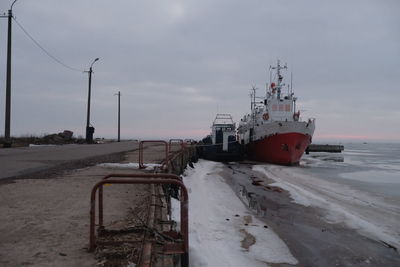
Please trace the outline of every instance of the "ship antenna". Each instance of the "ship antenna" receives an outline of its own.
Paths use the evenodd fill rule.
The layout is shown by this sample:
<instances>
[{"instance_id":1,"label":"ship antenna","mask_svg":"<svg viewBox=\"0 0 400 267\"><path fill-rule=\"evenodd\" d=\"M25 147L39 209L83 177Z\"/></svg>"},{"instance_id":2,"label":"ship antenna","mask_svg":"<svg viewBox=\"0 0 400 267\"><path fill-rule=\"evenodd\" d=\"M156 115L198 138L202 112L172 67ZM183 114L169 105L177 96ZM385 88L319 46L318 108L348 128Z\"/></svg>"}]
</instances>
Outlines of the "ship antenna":
<instances>
[{"instance_id":1,"label":"ship antenna","mask_svg":"<svg viewBox=\"0 0 400 267\"><path fill-rule=\"evenodd\" d=\"M291 72L291 86L290 84L291 91L291 95L293 92L293 72Z\"/></svg>"},{"instance_id":2,"label":"ship antenna","mask_svg":"<svg viewBox=\"0 0 400 267\"><path fill-rule=\"evenodd\" d=\"M255 85L253 85L251 91L252 91L250 95L251 95L252 99L251 107L252 107L251 112L252 114L253 126L254 128L256 117L255 118L256 109L255 111L256 107L256 91L258 88L257 89Z\"/></svg>"},{"instance_id":3,"label":"ship antenna","mask_svg":"<svg viewBox=\"0 0 400 267\"><path fill-rule=\"evenodd\" d=\"M277 63L277 68L278 82L278 86L280 86L280 78L279 80L280 76L280 60L278 60Z\"/></svg>"},{"instance_id":4,"label":"ship antenna","mask_svg":"<svg viewBox=\"0 0 400 267\"><path fill-rule=\"evenodd\" d=\"M270 64L269 69L269 73L270 75L269 80L269 84L268 86L269 88L272 82L272 67Z\"/></svg>"},{"instance_id":5,"label":"ship antenna","mask_svg":"<svg viewBox=\"0 0 400 267\"><path fill-rule=\"evenodd\" d=\"M255 101L256 97L256 90L259 89L255 87L257 86L253 85L251 91L252 89L252 107L255 108L256 102L255 103L256 99Z\"/></svg>"},{"instance_id":6,"label":"ship antenna","mask_svg":"<svg viewBox=\"0 0 400 267\"><path fill-rule=\"evenodd\" d=\"M254 94L250 91L251 107L251 112L253 109L253 103L252 98L253 100L253 95L251 94Z\"/></svg>"},{"instance_id":7,"label":"ship antenna","mask_svg":"<svg viewBox=\"0 0 400 267\"><path fill-rule=\"evenodd\" d=\"M253 110L253 104L255 107L255 101L252 99L255 99L255 86L252 86L252 88L250 90L251 108L251 113Z\"/></svg>"},{"instance_id":8,"label":"ship antenna","mask_svg":"<svg viewBox=\"0 0 400 267\"><path fill-rule=\"evenodd\" d=\"M269 88L271 81L271 66L269 66L269 73L270 73L269 78L269 82L270 83L266 82L266 95L265 95L267 98Z\"/></svg>"},{"instance_id":9,"label":"ship antenna","mask_svg":"<svg viewBox=\"0 0 400 267\"><path fill-rule=\"evenodd\" d=\"M278 79L277 82L277 99L280 99L281 95L281 85L282 77L280 73L280 71L282 67L280 65L280 61L278 58L277 64L277 68L276 66Z\"/></svg>"}]
</instances>

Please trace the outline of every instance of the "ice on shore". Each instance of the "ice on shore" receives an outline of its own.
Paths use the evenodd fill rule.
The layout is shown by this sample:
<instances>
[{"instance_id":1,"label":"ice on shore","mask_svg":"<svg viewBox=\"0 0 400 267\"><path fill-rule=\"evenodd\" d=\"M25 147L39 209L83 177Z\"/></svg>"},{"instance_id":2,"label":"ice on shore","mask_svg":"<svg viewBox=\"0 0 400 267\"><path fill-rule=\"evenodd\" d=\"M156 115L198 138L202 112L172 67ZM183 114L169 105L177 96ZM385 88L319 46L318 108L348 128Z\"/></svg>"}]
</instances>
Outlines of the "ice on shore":
<instances>
[{"instance_id":1,"label":"ice on shore","mask_svg":"<svg viewBox=\"0 0 400 267\"><path fill-rule=\"evenodd\" d=\"M278 186L288 191L294 202L306 206L311 206L323 209L327 212L325 218L329 223L343 223L352 229L357 230L360 234L379 241L383 241L397 248L400 248L400 207L394 203L391 203L383 198L361 191L352 188L346 185L328 181L311 175L306 175L298 168L273 165L255 165L252 170L260 172L276 182L272 184Z\"/></svg>"},{"instance_id":2,"label":"ice on shore","mask_svg":"<svg viewBox=\"0 0 400 267\"><path fill-rule=\"evenodd\" d=\"M371 183L380 184L384 183L391 184L400 184L399 173L398 171L388 170L383 171L381 170L369 170L367 171L361 171L346 173L341 174L340 176L346 179L354 180L358 180L358 181ZM376 178L379 177L379 179Z\"/></svg>"},{"instance_id":3,"label":"ice on shore","mask_svg":"<svg viewBox=\"0 0 400 267\"><path fill-rule=\"evenodd\" d=\"M253 215L219 174L219 163L201 160L193 168L185 171L184 182L189 192L189 222L190 266L241 266L265 266L269 263L278 263L297 264L297 260L292 255L285 243L270 229ZM179 220L179 201L173 201L173 217Z\"/></svg>"}]
</instances>

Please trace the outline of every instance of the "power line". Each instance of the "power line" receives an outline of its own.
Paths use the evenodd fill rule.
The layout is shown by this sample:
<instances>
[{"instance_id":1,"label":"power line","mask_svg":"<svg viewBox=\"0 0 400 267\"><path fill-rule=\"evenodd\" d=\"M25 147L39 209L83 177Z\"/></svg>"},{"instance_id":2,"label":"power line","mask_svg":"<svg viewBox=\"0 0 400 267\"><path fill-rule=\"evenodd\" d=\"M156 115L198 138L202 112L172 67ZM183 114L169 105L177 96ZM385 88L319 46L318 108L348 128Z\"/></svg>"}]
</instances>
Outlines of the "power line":
<instances>
[{"instance_id":1,"label":"power line","mask_svg":"<svg viewBox=\"0 0 400 267\"><path fill-rule=\"evenodd\" d=\"M67 65L67 64L64 63L56 57L54 56L49 52L34 39L20 23L13 17L14 20L21 29L29 38L33 43L37 46L49 57L62 66L73 71L82 72L84 71L79 69Z\"/></svg>"}]
</instances>

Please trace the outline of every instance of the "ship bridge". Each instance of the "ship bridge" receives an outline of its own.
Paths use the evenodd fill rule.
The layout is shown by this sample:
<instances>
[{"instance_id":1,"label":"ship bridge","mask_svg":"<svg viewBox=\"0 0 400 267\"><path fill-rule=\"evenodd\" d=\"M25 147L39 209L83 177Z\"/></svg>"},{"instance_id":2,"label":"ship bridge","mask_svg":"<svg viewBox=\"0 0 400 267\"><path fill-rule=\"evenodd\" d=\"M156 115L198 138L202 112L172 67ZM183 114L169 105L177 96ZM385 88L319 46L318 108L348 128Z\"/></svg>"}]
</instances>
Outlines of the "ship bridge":
<instances>
[{"instance_id":1,"label":"ship bridge","mask_svg":"<svg viewBox=\"0 0 400 267\"><path fill-rule=\"evenodd\" d=\"M291 121L298 120L299 118L299 113L295 113L295 106L293 98L290 96L286 96L282 99L274 98L275 97L268 98L265 100L266 104L264 108L264 112L263 116L265 117L268 115L264 115L264 114L268 114L269 119L273 121Z\"/></svg>"}]
</instances>

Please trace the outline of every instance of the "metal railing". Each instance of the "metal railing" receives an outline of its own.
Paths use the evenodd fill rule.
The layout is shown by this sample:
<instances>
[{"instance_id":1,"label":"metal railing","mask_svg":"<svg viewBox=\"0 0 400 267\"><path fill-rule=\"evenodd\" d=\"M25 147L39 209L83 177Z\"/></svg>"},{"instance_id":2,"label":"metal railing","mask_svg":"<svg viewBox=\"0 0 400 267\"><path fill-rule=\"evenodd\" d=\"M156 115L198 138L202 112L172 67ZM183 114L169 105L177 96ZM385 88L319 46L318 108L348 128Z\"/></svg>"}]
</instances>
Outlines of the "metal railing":
<instances>
[{"instance_id":1,"label":"metal railing","mask_svg":"<svg viewBox=\"0 0 400 267\"><path fill-rule=\"evenodd\" d=\"M144 141L140 141L139 146L139 168L145 168L143 161L144 155L143 157L144 144L147 143L160 143L165 145L165 161L168 157L169 151L168 147L168 143L166 141L162 140L142 140Z\"/></svg>"},{"instance_id":2,"label":"metal railing","mask_svg":"<svg viewBox=\"0 0 400 267\"><path fill-rule=\"evenodd\" d=\"M148 174L142 173L140 174L110 174L102 178L102 180L107 180L111 178L131 178L135 179L140 178L155 178L172 179L176 179L182 182L182 178L176 175L170 174L165 174L159 173L155 174ZM100 185L98 189L98 224L100 229L104 228L103 219L103 185Z\"/></svg>"},{"instance_id":3,"label":"metal railing","mask_svg":"<svg viewBox=\"0 0 400 267\"><path fill-rule=\"evenodd\" d=\"M164 248L163 250L164 254L181 254L181 260L182 266L188 266L189 262L189 243L188 220L189 220L188 213L189 204L188 199L188 192L180 177L172 174L155 174L112 174L105 177L93 186L91 193L90 218L90 238L89 251L93 251L96 247L95 221L96 213L96 193L99 189L99 228L103 228L103 203L102 192L100 193L104 184L149 184L172 185L178 186L181 190L180 199L180 218L181 224L180 233L175 237L182 237L182 242L171 242L164 244ZM127 179L112 179L113 177L125 178ZM164 233L167 235L171 235L171 233ZM101 201L100 199L101 194Z\"/></svg>"},{"instance_id":4,"label":"metal railing","mask_svg":"<svg viewBox=\"0 0 400 267\"><path fill-rule=\"evenodd\" d=\"M181 145L181 149L170 154L166 160L162 161L160 169L168 173L172 172L177 173L182 173L185 166L185 160L190 163L192 159L195 154L196 148L195 146L188 146L185 142Z\"/></svg>"},{"instance_id":5,"label":"metal railing","mask_svg":"<svg viewBox=\"0 0 400 267\"><path fill-rule=\"evenodd\" d=\"M184 145L184 143L183 139L170 139L169 142L169 152L172 152L172 144L175 143L179 144L182 149Z\"/></svg>"},{"instance_id":6,"label":"metal railing","mask_svg":"<svg viewBox=\"0 0 400 267\"><path fill-rule=\"evenodd\" d=\"M90 218L90 242L89 251L93 251L97 246L104 245L118 245L122 243L136 243L139 241L127 239L125 240L104 240L101 238L103 234L109 234L111 230L105 229L103 216L104 212L103 186L106 184L151 184L152 192L151 203L149 207L149 216L146 223L143 227L142 248L142 252L138 262L139 266L151 266L152 248L155 242L152 237L153 234L160 234L165 237L163 245L163 255L170 255L181 254L181 266L188 266L189 261L188 246L189 248L188 219L188 194L180 176L168 173L174 173L178 174L182 173L186 163L190 163L195 155L196 148L189 143L181 139L170 139L168 143L162 140L144 140L139 142L139 168L145 168L144 159L144 155L145 144L151 143L160 144L165 148L165 157L161 162L161 167L156 168L153 173L140 173L128 174L114 173L103 177L102 180L95 184L91 193ZM164 185L158 189L164 191L168 210L167 213L170 214L170 197L175 197L180 199L181 227L178 232L172 228L159 231L154 226L155 206L156 208L154 189L153 185ZM98 238L96 238L96 199L98 190ZM172 144L179 144L179 150L172 151Z\"/></svg>"}]
</instances>

